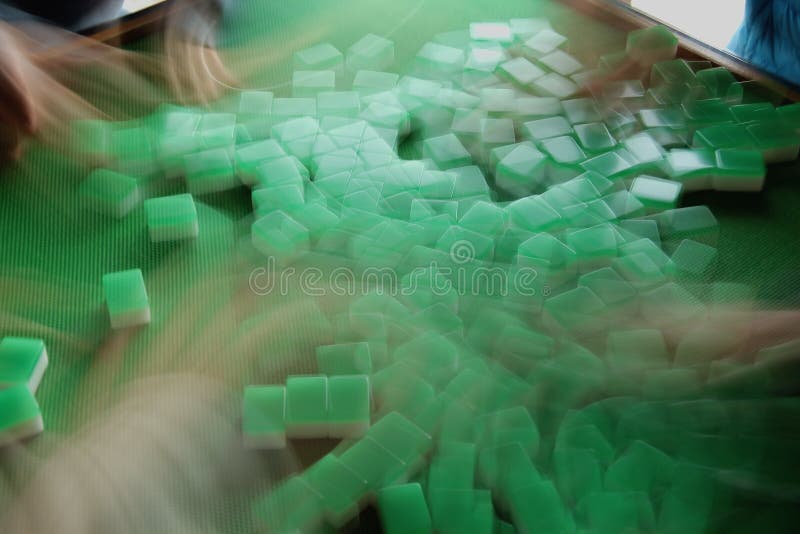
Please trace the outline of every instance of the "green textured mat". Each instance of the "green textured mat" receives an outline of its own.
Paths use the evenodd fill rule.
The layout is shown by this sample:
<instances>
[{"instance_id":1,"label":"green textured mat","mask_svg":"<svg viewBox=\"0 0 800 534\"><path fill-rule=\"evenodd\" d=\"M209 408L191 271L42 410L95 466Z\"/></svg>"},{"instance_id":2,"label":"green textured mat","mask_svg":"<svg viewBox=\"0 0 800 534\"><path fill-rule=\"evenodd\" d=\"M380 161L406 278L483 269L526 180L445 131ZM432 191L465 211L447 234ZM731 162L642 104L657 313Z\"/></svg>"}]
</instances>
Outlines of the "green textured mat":
<instances>
[{"instance_id":1,"label":"green textured mat","mask_svg":"<svg viewBox=\"0 0 800 534\"><path fill-rule=\"evenodd\" d=\"M119 222L82 209L77 189L87 169L47 149L33 145L19 166L0 171L0 335L24 335L45 338L52 362L38 395L48 430L23 452L0 450L0 512L19 488L36 475L39 464L28 457L45 457L95 415L113 408L131 377L181 372L188 363L180 358L229 363L232 377L244 369L264 382L281 381L288 372L312 372L315 367L314 347L325 339L316 310L306 300L287 297L259 299L247 294L248 260L238 254L238 244L249 232L250 195L243 189L196 200L201 230L197 242L151 244L140 207ZM470 21L546 15L564 34L584 36L569 50L589 63L603 52L624 46L625 36L551 2L527 0L465 2L461 0L393 1L359 0L288 2L238 1L225 19L219 44L237 60L264 63L243 87L270 90L284 97L291 91L292 52L325 40L342 50L369 31L396 41L396 65L405 65L417 50L436 33L464 28ZM720 221L719 260L711 275L713 279L752 285L765 308L799 306L800 226L800 188L796 182L800 163L771 165L763 194L698 193L685 196L682 205L707 204ZM214 450L240 454L230 468L231 491L199 496L189 487L169 488L207 530L234 534L249 531L249 499L259 492L269 477L293 469L296 460L287 456L252 457L235 445L216 443ZM153 314L153 323L130 339L110 338L102 300L102 274L138 267L144 271ZM216 431L235 421L242 384L235 383L222 394L223 417L201 424L194 434L215 442ZM116 428L112 424L79 431L74 439L82 445L89 436L117 444ZM301 461L317 457L332 444L320 441L299 452ZM143 395L142 405L154 411L167 396ZM149 111L122 102L114 103L131 116ZM244 350L270 356L259 361L237 358ZM174 409L193 413L204 406L176 403ZM268 332L250 336L250 329L268 323ZM81 449L81 458L93 465L91 451ZM148 50L153 41L148 39L134 47ZM361 529L368 532L375 526L366 520ZM176 183L163 192L181 192ZM181 436L181 425L171 430ZM242 315L252 318L239 325ZM129 454L139 454L133 444ZM224 452L213 458L225 460Z\"/></svg>"}]
</instances>

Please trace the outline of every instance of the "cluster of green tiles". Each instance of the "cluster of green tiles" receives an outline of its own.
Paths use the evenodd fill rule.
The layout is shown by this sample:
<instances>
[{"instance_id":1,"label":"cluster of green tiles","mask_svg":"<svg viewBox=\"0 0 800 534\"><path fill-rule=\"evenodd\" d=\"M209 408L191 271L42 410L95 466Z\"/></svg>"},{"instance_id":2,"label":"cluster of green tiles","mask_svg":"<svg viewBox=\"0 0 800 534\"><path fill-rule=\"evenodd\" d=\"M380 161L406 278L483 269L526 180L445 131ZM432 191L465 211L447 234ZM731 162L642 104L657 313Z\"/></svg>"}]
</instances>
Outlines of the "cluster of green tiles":
<instances>
[{"instance_id":1,"label":"cluster of green tiles","mask_svg":"<svg viewBox=\"0 0 800 534\"><path fill-rule=\"evenodd\" d=\"M145 219L153 242L198 236L196 204L211 195L249 187L253 206L249 238L239 251L256 263L272 257L281 266L346 267L356 273L388 269L398 292L376 284L327 316L331 339L310 354L319 374L289 376L285 385L247 386L242 405L243 440L252 449L282 448L293 438L334 438L344 440L320 460L265 492L254 505L255 523L270 531L288 532L347 527L367 505L376 507L385 532L491 534L499 532L707 532L729 520L736 487L755 481L766 453L793 462L759 421L767 407L748 409L725 402L725 395L741 383L754 396L769 390L771 367L796 346L769 349L755 365L735 357L725 335L708 329L702 319L725 304L725 295L747 291L714 281L718 223L706 206L681 206L686 193L701 190L756 192L764 187L767 164L797 159L800 138L797 108L759 101L748 84L713 66L674 58L678 40L661 26L630 33L624 50L602 56L595 67L572 55L567 37L543 18L475 22L464 30L437 35L420 49L404 71L396 67L393 41L371 33L343 50L324 42L294 53L291 95L249 90L213 112L166 106L139 124L113 125L104 143L117 166L89 177L82 191L93 207L118 218L137 208L133 187L159 180L181 180L188 194L144 200ZM113 326L141 323L149 309L140 272L110 274L104 281ZM651 71L647 79L620 80L587 98L581 87L632 62ZM785 414L800 414L797 403L788 403Z\"/></svg>"},{"instance_id":2,"label":"cluster of green tiles","mask_svg":"<svg viewBox=\"0 0 800 534\"><path fill-rule=\"evenodd\" d=\"M283 448L287 438L356 438L364 435L370 424L370 382L367 375L352 374L335 376L289 376L285 386L266 385L262 386L248 386L245 390L243 404L243 433L247 447L252 448Z\"/></svg>"},{"instance_id":3,"label":"cluster of green tiles","mask_svg":"<svg viewBox=\"0 0 800 534\"><path fill-rule=\"evenodd\" d=\"M48 356L44 341L40 339L7 336L0 340L0 447L35 436L45 430L40 408L35 396L36 392L48 366Z\"/></svg>"}]
</instances>

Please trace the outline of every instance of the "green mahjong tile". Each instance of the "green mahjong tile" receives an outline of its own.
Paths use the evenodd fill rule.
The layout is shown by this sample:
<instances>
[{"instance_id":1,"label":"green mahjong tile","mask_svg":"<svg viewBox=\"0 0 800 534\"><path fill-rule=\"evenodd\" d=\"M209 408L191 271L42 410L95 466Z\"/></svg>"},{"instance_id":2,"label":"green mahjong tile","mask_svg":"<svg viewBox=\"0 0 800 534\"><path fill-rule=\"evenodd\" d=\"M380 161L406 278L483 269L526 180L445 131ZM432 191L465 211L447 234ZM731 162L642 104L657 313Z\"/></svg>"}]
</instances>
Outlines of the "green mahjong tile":
<instances>
[{"instance_id":1,"label":"green mahjong tile","mask_svg":"<svg viewBox=\"0 0 800 534\"><path fill-rule=\"evenodd\" d=\"M242 429L245 446L249 448L266 449L281 448L285 447L286 441L285 425L284 418L286 390L284 386L247 386L244 391L242 410Z\"/></svg>"},{"instance_id":2,"label":"green mahjong tile","mask_svg":"<svg viewBox=\"0 0 800 534\"><path fill-rule=\"evenodd\" d=\"M447 169L469 165L472 161L471 155L455 135L451 133L438 137L425 140L423 147L423 157L432 159L439 169Z\"/></svg>"},{"instance_id":3,"label":"green mahjong tile","mask_svg":"<svg viewBox=\"0 0 800 534\"><path fill-rule=\"evenodd\" d=\"M117 329L150 323L150 311L148 298L141 270L133 269L134 270L123 271L105 274L102 280L106 304L109 314L112 328Z\"/></svg>"},{"instance_id":4,"label":"green mahjong tile","mask_svg":"<svg viewBox=\"0 0 800 534\"><path fill-rule=\"evenodd\" d=\"M378 509L384 531L388 534L432 534L432 524L428 506L421 487L419 483L409 483L384 488L379 491L377 498Z\"/></svg>"},{"instance_id":5,"label":"green mahjong tile","mask_svg":"<svg viewBox=\"0 0 800 534\"><path fill-rule=\"evenodd\" d=\"M678 38L669 30L665 27L660 25L656 25L651 27L633 31L628 34L626 45L626 53L633 59L643 64L648 65L661 61L665 61L674 58L677 52L678 42Z\"/></svg>"},{"instance_id":6,"label":"green mahjong tile","mask_svg":"<svg viewBox=\"0 0 800 534\"><path fill-rule=\"evenodd\" d=\"M118 218L124 217L136 206L140 199L140 193L137 180L132 177L106 169L99 169L92 172L80 186L80 192L88 201L91 208L102 213Z\"/></svg>"},{"instance_id":7,"label":"green mahjong tile","mask_svg":"<svg viewBox=\"0 0 800 534\"><path fill-rule=\"evenodd\" d=\"M349 72L356 72L362 70L370 70L381 71L394 64L395 46L393 42L382 37L372 34L368 34L348 48L346 54L346 66Z\"/></svg>"},{"instance_id":8,"label":"green mahjong tile","mask_svg":"<svg viewBox=\"0 0 800 534\"><path fill-rule=\"evenodd\" d=\"M342 67L344 59L343 55L336 47L329 43L325 42L313 46L296 52L293 57L294 65L295 70L325 70L327 69L336 70Z\"/></svg>"},{"instance_id":9,"label":"green mahjong tile","mask_svg":"<svg viewBox=\"0 0 800 534\"><path fill-rule=\"evenodd\" d=\"M26 384L31 391L35 393L48 365L48 358L46 348L43 340L39 339L7 336L0 341L0 389L18 384Z\"/></svg>"},{"instance_id":10,"label":"green mahjong tile","mask_svg":"<svg viewBox=\"0 0 800 534\"><path fill-rule=\"evenodd\" d=\"M44 428L41 411L32 391L28 388L27 384L19 384L0 390L0 446L4 446L20 440L29 438L42 432Z\"/></svg>"},{"instance_id":11,"label":"green mahjong tile","mask_svg":"<svg viewBox=\"0 0 800 534\"><path fill-rule=\"evenodd\" d=\"M144 202L148 230L151 241L156 242L197 238L199 231L197 212L192 195L188 194L180 194L164 197L158 197L149 199Z\"/></svg>"},{"instance_id":12,"label":"green mahjong tile","mask_svg":"<svg viewBox=\"0 0 800 534\"><path fill-rule=\"evenodd\" d=\"M371 394L369 378L365 375L352 374L348 375L332 376L328 378L328 437L350 439L360 438L366 434L370 424L371 403L370 398Z\"/></svg>"},{"instance_id":13,"label":"green mahjong tile","mask_svg":"<svg viewBox=\"0 0 800 534\"><path fill-rule=\"evenodd\" d=\"M681 196L683 185L679 182L652 177L653 176L642 175L634 180L630 188L630 193L634 196L647 207L651 209L666 209L675 208L679 202Z\"/></svg>"},{"instance_id":14,"label":"green mahjong tile","mask_svg":"<svg viewBox=\"0 0 800 534\"><path fill-rule=\"evenodd\" d=\"M286 383L286 398L285 417L286 433L287 437L294 438L327 437L328 397L328 378L323 376L289 376Z\"/></svg>"}]
</instances>

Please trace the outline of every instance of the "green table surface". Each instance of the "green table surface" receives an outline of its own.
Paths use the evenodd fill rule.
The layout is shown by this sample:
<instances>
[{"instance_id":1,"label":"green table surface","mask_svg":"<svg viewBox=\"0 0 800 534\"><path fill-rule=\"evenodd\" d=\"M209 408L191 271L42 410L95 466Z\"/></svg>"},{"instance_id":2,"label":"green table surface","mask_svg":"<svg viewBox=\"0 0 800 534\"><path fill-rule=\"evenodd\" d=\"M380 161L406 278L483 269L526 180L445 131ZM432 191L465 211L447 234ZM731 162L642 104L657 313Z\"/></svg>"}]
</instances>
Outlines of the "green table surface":
<instances>
[{"instance_id":1,"label":"green table surface","mask_svg":"<svg viewBox=\"0 0 800 534\"><path fill-rule=\"evenodd\" d=\"M325 450L333 444L323 441L294 454L253 455L242 450L235 439L241 387L247 383L282 382L288 372L314 372L313 347L326 337L317 308L307 299L285 296L255 297L246 285L252 265L240 250L249 233L250 199L245 188L197 200L201 235L194 243L154 244L149 241L141 206L119 222L82 209L76 188L87 172L86 164L34 143L19 164L0 171L0 335L27 335L45 338L52 362L38 394L48 431L19 450L0 450L0 511L46 466L48 483L83 491L105 476L115 480L134 480L159 490L151 496L187 513L201 528L193 532L247 532L249 500L274 479ZM239 81L242 88L268 89L279 95L289 95L293 51L327 40L343 50L368 31L395 40L398 67L407 63L423 43L439 32L464 29L470 22L536 16L548 16L556 28L572 38L569 49L589 65L602 53L623 48L625 35L552 2L540 0L305 0L301 2L238 1L225 16L219 42L235 73L237 64L248 62L259 67ZM771 166L763 194L705 193L687 195L683 205L707 204L719 219L721 230L715 279L753 285L764 308L798 306L800 256L800 191L797 164ZM111 333L103 306L101 280L103 273L138 267L144 271L154 321L147 328L123 334ZM87 96L133 117L152 111L119 95L109 100L86 81ZM89 493L85 498L94 503L114 502L114 496ZM111 467L110 454L91 449L114 448L122 467ZM145 51L157 46L155 35L132 46ZM180 180L163 186L163 192L181 192ZM151 517L152 524L168 525L165 513ZM320 309L336 309L338 302L322 302ZM92 72L77 72L75 77L91 80ZM375 525L366 520L361 529L368 531ZM148 427L148 416L159 422Z\"/></svg>"}]
</instances>

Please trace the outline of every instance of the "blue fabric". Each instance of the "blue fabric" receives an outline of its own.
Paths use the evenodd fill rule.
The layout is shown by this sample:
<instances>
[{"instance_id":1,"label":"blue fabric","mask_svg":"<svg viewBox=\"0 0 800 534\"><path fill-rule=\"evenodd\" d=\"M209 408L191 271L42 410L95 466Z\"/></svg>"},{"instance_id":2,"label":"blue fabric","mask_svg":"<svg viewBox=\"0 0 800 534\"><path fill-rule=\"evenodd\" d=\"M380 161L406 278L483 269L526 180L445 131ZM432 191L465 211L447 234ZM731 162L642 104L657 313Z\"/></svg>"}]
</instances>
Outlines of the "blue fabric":
<instances>
[{"instance_id":1,"label":"blue fabric","mask_svg":"<svg viewBox=\"0 0 800 534\"><path fill-rule=\"evenodd\" d=\"M742 58L771 73L796 84L800 84L800 0L747 0L745 20L729 44L729 49Z\"/></svg>"}]
</instances>

